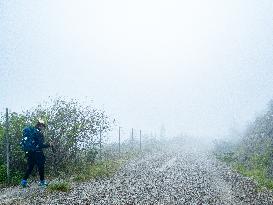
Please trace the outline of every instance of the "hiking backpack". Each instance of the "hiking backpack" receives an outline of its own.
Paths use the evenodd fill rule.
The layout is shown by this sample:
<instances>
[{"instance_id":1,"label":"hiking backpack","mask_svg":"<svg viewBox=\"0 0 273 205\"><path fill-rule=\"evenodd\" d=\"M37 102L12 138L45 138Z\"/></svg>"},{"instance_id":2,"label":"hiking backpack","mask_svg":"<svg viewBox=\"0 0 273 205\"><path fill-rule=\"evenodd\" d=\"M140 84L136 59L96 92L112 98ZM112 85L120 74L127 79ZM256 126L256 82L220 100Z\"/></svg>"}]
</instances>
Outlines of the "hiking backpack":
<instances>
[{"instance_id":1,"label":"hiking backpack","mask_svg":"<svg viewBox=\"0 0 273 205\"><path fill-rule=\"evenodd\" d=\"M34 142L34 136L36 131L34 127L28 127L23 129L23 134L22 139L20 144L22 149L24 152L35 151L36 149L35 145L34 144L35 140Z\"/></svg>"}]
</instances>

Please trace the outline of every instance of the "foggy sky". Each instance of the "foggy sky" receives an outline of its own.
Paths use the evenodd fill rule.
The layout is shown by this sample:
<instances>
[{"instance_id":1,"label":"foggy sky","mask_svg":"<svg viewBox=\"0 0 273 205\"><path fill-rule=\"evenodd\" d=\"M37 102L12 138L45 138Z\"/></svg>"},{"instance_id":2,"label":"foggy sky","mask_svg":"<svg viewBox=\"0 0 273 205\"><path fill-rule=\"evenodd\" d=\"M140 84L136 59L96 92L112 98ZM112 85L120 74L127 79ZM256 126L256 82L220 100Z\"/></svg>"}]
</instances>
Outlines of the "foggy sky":
<instances>
[{"instance_id":1,"label":"foggy sky","mask_svg":"<svg viewBox=\"0 0 273 205\"><path fill-rule=\"evenodd\" d=\"M174 135L182 132L202 136L218 136L227 134L230 128L242 128L259 113L266 108L267 104L273 97L273 6L272 0L256 1L231 0L221 1L144 0L132 1L128 0L66 1L20 1L0 0L0 112L4 112L5 106L17 112L34 106L51 96L64 96L76 98L82 101L92 99L95 106L105 109L125 129L136 128L148 133L159 132L161 125L165 126L168 135Z\"/></svg>"}]
</instances>

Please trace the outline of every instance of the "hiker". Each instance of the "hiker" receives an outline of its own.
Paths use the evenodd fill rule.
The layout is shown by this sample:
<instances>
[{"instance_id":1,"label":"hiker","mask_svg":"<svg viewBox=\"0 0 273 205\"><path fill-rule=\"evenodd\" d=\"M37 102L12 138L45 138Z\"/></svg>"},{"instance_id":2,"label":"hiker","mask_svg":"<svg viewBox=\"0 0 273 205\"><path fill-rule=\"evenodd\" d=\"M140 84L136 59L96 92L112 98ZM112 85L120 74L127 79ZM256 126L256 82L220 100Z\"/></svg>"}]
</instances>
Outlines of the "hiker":
<instances>
[{"instance_id":1,"label":"hiker","mask_svg":"<svg viewBox=\"0 0 273 205\"><path fill-rule=\"evenodd\" d=\"M23 150L25 151L27 160L27 168L24 176L20 184L24 187L28 187L27 180L31 173L35 165L37 165L40 178L39 186L47 186L47 183L44 177L44 171L45 157L43 151L43 149L52 146L52 144L45 144L44 141L44 136L43 132L46 127L45 122L42 120L38 120L35 126L36 127L31 126L24 129L23 132L23 138L21 144Z\"/></svg>"}]
</instances>

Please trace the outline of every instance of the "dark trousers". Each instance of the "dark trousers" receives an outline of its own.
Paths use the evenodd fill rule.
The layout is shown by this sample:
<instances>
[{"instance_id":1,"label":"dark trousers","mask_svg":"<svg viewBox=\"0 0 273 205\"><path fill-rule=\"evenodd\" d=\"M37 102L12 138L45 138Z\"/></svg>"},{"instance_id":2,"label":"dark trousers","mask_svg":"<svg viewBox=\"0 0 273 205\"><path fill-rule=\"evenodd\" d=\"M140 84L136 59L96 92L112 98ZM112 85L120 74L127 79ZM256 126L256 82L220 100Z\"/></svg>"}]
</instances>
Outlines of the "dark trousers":
<instances>
[{"instance_id":1,"label":"dark trousers","mask_svg":"<svg viewBox=\"0 0 273 205\"><path fill-rule=\"evenodd\" d=\"M39 174L40 175L40 179L41 181L44 180L44 171L45 157L43 153L44 152L30 152L26 154L27 160L27 169L25 174L23 178L25 180L27 180L31 173L35 165L37 165Z\"/></svg>"}]
</instances>

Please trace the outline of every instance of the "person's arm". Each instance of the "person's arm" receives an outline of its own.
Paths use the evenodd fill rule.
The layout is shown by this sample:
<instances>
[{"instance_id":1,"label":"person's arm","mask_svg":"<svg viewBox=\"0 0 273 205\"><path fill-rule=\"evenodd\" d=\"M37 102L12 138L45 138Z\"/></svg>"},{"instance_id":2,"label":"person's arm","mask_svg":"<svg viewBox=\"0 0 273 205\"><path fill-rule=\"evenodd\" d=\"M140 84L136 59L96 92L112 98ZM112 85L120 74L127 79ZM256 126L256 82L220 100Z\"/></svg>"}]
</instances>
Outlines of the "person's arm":
<instances>
[{"instance_id":1,"label":"person's arm","mask_svg":"<svg viewBox=\"0 0 273 205\"><path fill-rule=\"evenodd\" d=\"M50 144L48 143L44 143L44 136L41 132L40 134L38 146L37 148L39 149L48 148L50 147Z\"/></svg>"},{"instance_id":2,"label":"person's arm","mask_svg":"<svg viewBox=\"0 0 273 205\"><path fill-rule=\"evenodd\" d=\"M51 145L48 143L43 143L38 147L43 148L49 148Z\"/></svg>"}]
</instances>

